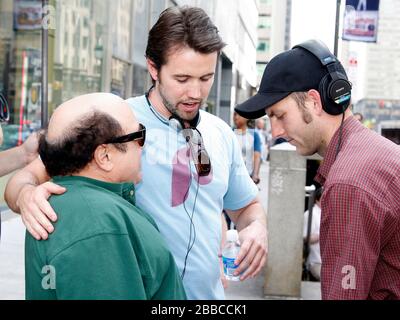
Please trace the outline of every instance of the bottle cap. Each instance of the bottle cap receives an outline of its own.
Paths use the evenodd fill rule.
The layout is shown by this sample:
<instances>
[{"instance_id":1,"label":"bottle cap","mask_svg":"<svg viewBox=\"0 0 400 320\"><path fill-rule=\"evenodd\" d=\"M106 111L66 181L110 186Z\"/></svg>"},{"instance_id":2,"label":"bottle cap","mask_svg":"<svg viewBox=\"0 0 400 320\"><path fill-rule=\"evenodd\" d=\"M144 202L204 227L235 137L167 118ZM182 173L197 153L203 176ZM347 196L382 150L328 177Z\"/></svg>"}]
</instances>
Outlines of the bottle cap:
<instances>
[{"instance_id":1,"label":"bottle cap","mask_svg":"<svg viewBox=\"0 0 400 320\"><path fill-rule=\"evenodd\" d=\"M227 234L227 241L236 242L239 240L239 236L237 230L231 229L233 230L228 230L226 236Z\"/></svg>"}]
</instances>

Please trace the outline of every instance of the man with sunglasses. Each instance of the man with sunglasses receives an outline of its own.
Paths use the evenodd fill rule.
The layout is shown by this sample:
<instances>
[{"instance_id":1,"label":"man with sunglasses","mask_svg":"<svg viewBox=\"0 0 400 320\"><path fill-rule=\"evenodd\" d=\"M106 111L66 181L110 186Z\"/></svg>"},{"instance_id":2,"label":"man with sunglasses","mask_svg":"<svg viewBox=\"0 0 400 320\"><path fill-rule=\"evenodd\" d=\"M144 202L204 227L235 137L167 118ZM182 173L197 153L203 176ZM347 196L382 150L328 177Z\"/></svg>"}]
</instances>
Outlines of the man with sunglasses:
<instances>
[{"instance_id":1,"label":"man with sunglasses","mask_svg":"<svg viewBox=\"0 0 400 320\"><path fill-rule=\"evenodd\" d=\"M49 202L59 215L56 229L47 241L38 241L27 232L25 247L26 285L26 299L57 299L185 299L185 292L173 257L164 242L153 219L145 212L139 209L135 203L135 188L133 183L138 183L141 178L140 163L141 151L145 141L146 128L138 123L126 102L120 98L111 94L91 94L78 97L66 102L56 109L50 121L48 129L39 139L39 153L47 173L56 184L69 190L65 194L52 196Z\"/></svg>"},{"instance_id":2,"label":"man with sunglasses","mask_svg":"<svg viewBox=\"0 0 400 320\"><path fill-rule=\"evenodd\" d=\"M221 242L221 212L225 208L239 230L242 249L236 262L239 266L237 271L243 280L256 276L265 263L267 235L265 214L257 198L258 190L247 173L236 138L229 126L220 119L202 110L212 87L218 58L225 45L219 35L218 30L202 9L187 7L173 7L164 11L150 31L146 50L147 66L154 85L146 95L128 100L137 117L148 127L148 143L143 154L143 182L138 189L138 203L152 212L176 259L189 299L224 299L224 291L220 279L218 254ZM157 190L153 187L157 180Z\"/></svg>"},{"instance_id":3,"label":"man with sunglasses","mask_svg":"<svg viewBox=\"0 0 400 320\"><path fill-rule=\"evenodd\" d=\"M148 69L153 81L153 86L146 95L127 100L139 121L147 127L147 142L142 155L143 180L137 187L137 205L151 213L175 258L189 299L224 299L224 292L220 276L220 254L222 222L221 213L224 208L238 229L242 246L236 262L238 266L237 273L244 280L255 277L266 263L267 240L266 216L257 197L258 189L248 175L237 140L229 126L220 119L200 109L205 104L213 83L218 57L225 45L218 34L218 30L202 9L189 7L173 7L164 11L150 31L146 53ZM57 215L45 200L50 194L66 192L64 188L51 184L34 187L42 182L33 168L28 168L9 182L6 194L8 204L25 219L28 231L38 239L46 239L54 229L50 221L56 221Z\"/></svg>"}]
</instances>

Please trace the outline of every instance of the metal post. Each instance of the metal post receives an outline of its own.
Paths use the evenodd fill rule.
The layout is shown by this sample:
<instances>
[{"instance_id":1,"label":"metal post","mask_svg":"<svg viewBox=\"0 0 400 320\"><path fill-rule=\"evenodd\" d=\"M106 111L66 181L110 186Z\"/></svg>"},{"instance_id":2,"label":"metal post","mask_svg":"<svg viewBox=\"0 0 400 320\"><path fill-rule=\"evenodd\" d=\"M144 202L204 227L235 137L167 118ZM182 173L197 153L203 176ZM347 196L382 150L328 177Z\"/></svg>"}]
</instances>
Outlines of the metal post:
<instances>
[{"instance_id":1,"label":"metal post","mask_svg":"<svg viewBox=\"0 0 400 320\"><path fill-rule=\"evenodd\" d=\"M48 120L48 25L43 24L45 17L46 10L43 10L48 8L49 0L42 0L43 11L42 16L42 56L41 54L42 60L42 80L41 87L42 85L41 100L41 127L44 128L47 126Z\"/></svg>"},{"instance_id":2,"label":"metal post","mask_svg":"<svg viewBox=\"0 0 400 320\"><path fill-rule=\"evenodd\" d=\"M341 0L337 0L336 13L336 20L335 31L334 48L334 54L337 58L338 53L338 49L339 33L340 18L340 14Z\"/></svg>"}]
</instances>

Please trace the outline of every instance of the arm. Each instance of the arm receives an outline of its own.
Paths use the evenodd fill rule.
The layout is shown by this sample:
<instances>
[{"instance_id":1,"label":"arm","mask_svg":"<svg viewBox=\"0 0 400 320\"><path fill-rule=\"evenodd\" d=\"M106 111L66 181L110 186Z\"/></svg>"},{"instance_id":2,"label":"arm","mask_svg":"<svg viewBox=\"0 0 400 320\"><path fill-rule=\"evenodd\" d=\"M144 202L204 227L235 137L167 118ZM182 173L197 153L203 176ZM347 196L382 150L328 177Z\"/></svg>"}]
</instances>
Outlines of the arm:
<instances>
[{"instance_id":1,"label":"arm","mask_svg":"<svg viewBox=\"0 0 400 320\"><path fill-rule=\"evenodd\" d=\"M244 272L241 276L242 281L249 278L253 278L260 272L266 261L267 257L267 226L266 215L259 200L255 199L245 207L236 211L226 210L229 216L235 224L238 230L241 243L241 249L235 263L239 265L236 273L240 274Z\"/></svg>"},{"instance_id":2,"label":"arm","mask_svg":"<svg viewBox=\"0 0 400 320\"><path fill-rule=\"evenodd\" d=\"M322 264L321 283L322 299L333 299L337 300L352 299L367 299L372 280L376 271L376 267L380 253L382 231L380 227L380 223L386 215L382 203L378 203L376 198L357 188L350 185L337 184L328 188L324 192L324 200L321 208L323 213L321 224L320 238Z\"/></svg>"},{"instance_id":3,"label":"arm","mask_svg":"<svg viewBox=\"0 0 400 320\"><path fill-rule=\"evenodd\" d=\"M224 207L229 216L240 232L239 236L241 243L241 249L235 263L240 264L237 270L238 275L247 269L245 273L241 276L241 281L251 277L255 277L261 270L266 261L267 249L267 229L266 216L261 204L257 198L258 190L256 186L249 176L243 161L240 147L236 138L232 132L232 161L229 176L229 184L228 189L224 197Z\"/></svg>"},{"instance_id":4,"label":"arm","mask_svg":"<svg viewBox=\"0 0 400 320\"><path fill-rule=\"evenodd\" d=\"M228 286L228 282L226 278L225 277L222 259L222 251L226 241L226 233L228 229L228 226L225 217L224 213L222 213L221 216L222 232L220 250L219 254L220 260L220 268L221 278L222 284L225 290Z\"/></svg>"},{"instance_id":5,"label":"arm","mask_svg":"<svg viewBox=\"0 0 400 320\"><path fill-rule=\"evenodd\" d=\"M261 163L261 153L259 152L254 152L253 162L254 164L254 168L252 176L253 181L257 184L260 181L259 176L260 169Z\"/></svg>"},{"instance_id":6,"label":"arm","mask_svg":"<svg viewBox=\"0 0 400 320\"><path fill-rule=\"evenodd\" d=\"M253 149L254 147L253 164L253 169L252 178L255 183L259 183L259 175L261 163L261 151L262 146L260 138L260 136L255 130L254 135L254 144Z\"/></svg>"},{"instance_id":7,"label":"arm","mask_svg":"<svg viewBox=\"0 0 400 320\"><path fill-rule=\"evenodd\" d=\"M38 146L37 134L35 133L30 135L28 139L20 146L6 150L0 153L0 176L2 176L10 173L25 166L34 160L38 156L37 152Z\"/></svg>"},{"instance_id":8,"label":"arm","mask_svg":"<svg viewBox=\"0 0 400 320\"><path fill-rule=\"evenodd\" d=\"M310 244L315 244L319 242L319 234L311 234L310 239Z\"/></svg>"},{"instance_id":9,"label":"arm","mask_svg":"<svg viewBox=\"0 0 400 320\"><path fill-rule=\"evenodd\" d=\"M54 222L57 220L57 216L47 201L51 194L61 194L65 192L65 189L50 182L45 182L49 180L44 165L40 159L36 159L27 166L12 177L8 182L5 193L5 199L8 205L14 212L21 213L22 219L29 233L38 240L48 238L48 233L54 232L54 228L48 219Z\"/></svg>"},{"instance_id":10,"label":"arm","mask_svg":"<svg viewBox=\"0 0 400 320\"><path fill-rule=\"evenodd\" d=\"M315 244L319 242L319 228L317 231L316 228L313 223L310 236L309 243L310 245ZM303 233L303 239L305 243L307 239L308 220L309 215L309 211L307 210L304 214ZM314 216L313 219L314 221ZM314 231L313 229L314 227Z\"/></svg>"}]
</instances>

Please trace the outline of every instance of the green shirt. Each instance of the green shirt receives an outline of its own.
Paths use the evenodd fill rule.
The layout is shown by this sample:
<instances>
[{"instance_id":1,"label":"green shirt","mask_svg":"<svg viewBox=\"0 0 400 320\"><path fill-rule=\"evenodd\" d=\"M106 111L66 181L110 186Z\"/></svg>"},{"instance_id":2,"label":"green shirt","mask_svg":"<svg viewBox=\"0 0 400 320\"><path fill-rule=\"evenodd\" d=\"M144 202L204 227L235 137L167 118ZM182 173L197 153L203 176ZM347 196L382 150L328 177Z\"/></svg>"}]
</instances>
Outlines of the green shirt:
<instances>
[{"instance_id":1,"label":"green shirt","mask_svg":"<svg viewBox=\"0 0 400 320\"><path fill-rule=\"evenodd\" d=\"M27 232L25 246L26 299L186 299L186 295L173 257L163 240L153 219L135 206L135 192L133 184L113 184L87 178L75 177L56 177L52 181L67 188L67 192L62 195L53 195L50 199L50 204L58 215L54 233L45 241L37 241Z\"/></svg>"}]
</instances>

